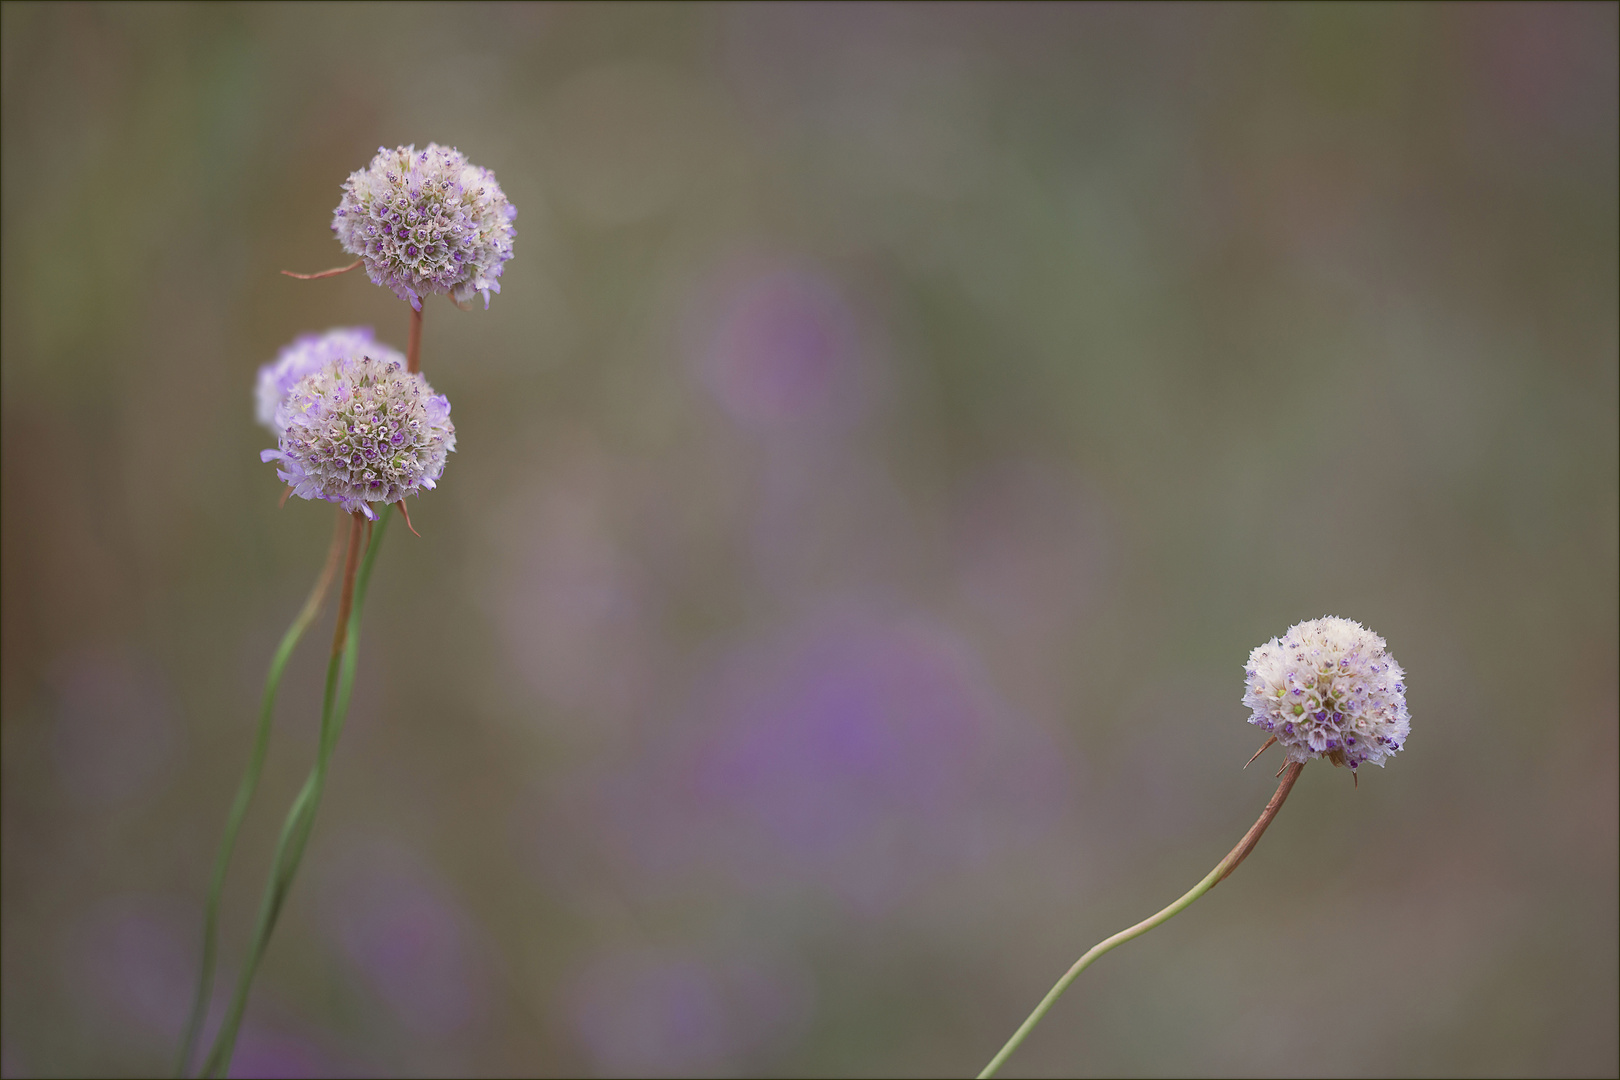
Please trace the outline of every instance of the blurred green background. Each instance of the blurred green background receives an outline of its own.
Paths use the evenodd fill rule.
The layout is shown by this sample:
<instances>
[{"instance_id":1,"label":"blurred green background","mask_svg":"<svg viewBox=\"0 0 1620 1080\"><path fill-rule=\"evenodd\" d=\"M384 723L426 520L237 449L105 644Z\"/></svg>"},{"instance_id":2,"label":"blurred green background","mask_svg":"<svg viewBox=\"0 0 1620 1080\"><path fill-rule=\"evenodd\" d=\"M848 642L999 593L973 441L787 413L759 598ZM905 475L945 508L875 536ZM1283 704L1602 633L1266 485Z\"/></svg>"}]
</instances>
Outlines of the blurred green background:
<instances>
[{"instance_id":1,"label":"blurred green background","mask_svg":"<svg viewBox=\"0 0 1620 1080\"><path fill-rule=\"evenodd\" d=\"M1240 703L1247 652L1301 619L1336 613L1376 629L1408 672L1414 737L1388 771L1310 768L1254 858L1191 911L1090 969L1009 1064L1007 1075L1613 1075L1617 1073L1617 6L1384 6L104 6L6 3L3 9L3 1072L8 1076L165 1072L188 1006L209 864L247 753L264 666L324 558L331 508L280 497L250 401L255 369L300 333L356 324L403 348L408 309L359 274L310 283L278 276L347 262L328 230L341 182L384 144L443 142L494 170L518 211L516 253L487 312L427 304L422 370L453 403L460 443L441 484L388 539L371 591L356 699L309 853L252 1000L235 1075L972 1075L1081 950L1180 895L1238 840L1274 788ZM330 609L289 672L267 774L226 891L224 978L238 968L281 817L311 761Z\"/></svg>"}]
</instances>

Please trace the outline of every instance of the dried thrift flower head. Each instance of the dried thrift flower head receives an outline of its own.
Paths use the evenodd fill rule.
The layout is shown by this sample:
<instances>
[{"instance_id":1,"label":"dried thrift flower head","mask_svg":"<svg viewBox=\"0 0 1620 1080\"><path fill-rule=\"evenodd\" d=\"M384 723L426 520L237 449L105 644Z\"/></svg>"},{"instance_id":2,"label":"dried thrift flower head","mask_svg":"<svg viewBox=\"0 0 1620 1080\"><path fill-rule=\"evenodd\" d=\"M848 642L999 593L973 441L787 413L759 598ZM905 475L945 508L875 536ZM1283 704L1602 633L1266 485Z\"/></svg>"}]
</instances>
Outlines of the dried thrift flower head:
<instances>
[{"instance_id":1,"label":"dried thrift flower head","mask_svg":"<svg viewBox=\"0 0 1620 1080\"><path fill-rule=\"evenodd\" d=\"M1299 623L1282 636L1254 649L1246 665L1247 689L1243 701L1254 713L1249 721L1275 736L1291 761L1302 762L1325 756L1336 765L1383 764L1405 744L1410 728L1402 668L1388 653L1383 638L1350 620L1328 617Z\"/></svg>"},{"instance_id":2,"label":"dried thrift flower head","mask_svg":"<svg viewBox=\"0 0 1620 1080\"><path fill-rule=\"evenodd\" d=\"M407 373L401 361L361 355L336 358L298 381L279 405L274 422L279 434L279 448L262 451L261 461L279 460L278 476L302 498L336 502L346 511L377 517L369 503L387 504L434 487L456 442L447 399L433 391L421 373Z\"/></svg>"},{"instance_id":3,"label":"dried thrift flower head","mask_svg":"<svg viewBox=\"0 0 1620 1080\"><path fill-rule=\"evenodd\" d=\"M276 359L260 367L256 392L256 419L279 437L283 430L276 422L278 408L299 381L337 359L367 355L380 361L394 361L404 365L405 359L398 351L375 341L371 327L333 328L324 334L303 335L281 350Z\"/></svg>"},{"instance_id":4,"label":"dried thrift flower head","mask_svg":"<svg viewBox=\"0 0 1620 1080\"><path fill-rule=\"evenodd\" d=\"M424 296L446 292L460 305L482 292L487 310L490 290L498 293L502 264L512 256L515 231L511 223L516 213L489 170L471 165L459 151L431 143L419 153L413 145L380 150L367 168L350 174L331 226L346 251L363 259L372 282L387 287L419 311Z\"/></svg>"}]
</instances>

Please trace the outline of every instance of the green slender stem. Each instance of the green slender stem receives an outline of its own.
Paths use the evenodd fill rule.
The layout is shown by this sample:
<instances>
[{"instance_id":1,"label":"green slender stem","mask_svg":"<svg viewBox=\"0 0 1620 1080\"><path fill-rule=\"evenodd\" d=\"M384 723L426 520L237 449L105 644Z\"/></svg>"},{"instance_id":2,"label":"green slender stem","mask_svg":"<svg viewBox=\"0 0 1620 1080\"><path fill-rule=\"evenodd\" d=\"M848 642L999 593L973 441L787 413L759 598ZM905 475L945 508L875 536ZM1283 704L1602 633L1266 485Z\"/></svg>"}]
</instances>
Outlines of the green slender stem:
<instances>
[{"instance_id":1,"label":"green slender stem","mask_svg":"<svg viewBox=\"0 0 1620 1080\"><path fill-rule=\"evenodd\" d=\"M1143 934L1167 921L1205 894L1234 870L1252 850L1284 802L1303 768L1303 763L1290 762L1282 772L1279 786L1261 816L1235 848L1201 881L1176 901L1149 918L1100 942L1085 953L1063 976L978 1076L980 1080L992 1077L1080 973L1100 956L1121 944Z\"/></svg>"},{"instance_id":2,"label":"green slender stem","mask_svg":"<svg viewBox=\"0 0 1620 1080\"><path fill-rule=\"evenodd\" d=\"M346 562L344 594L327 673L317 757L314 767L284 821L250 949L228 1011L203 1069L204 1076L223 1076L227 1073L254 976L266 950L300 864L323 793L329 761L342 728L352 690L362 610L374 562L389 519L386 513L378 524L362 561L356 559L362 525L358 518L353 524L349 558Z\"/></svg>"},{"instance_id":3,"label":"green slender stem","mask_svg":"<svg viewBox=\"0 0 1620 1080\"><path fill-rule=\"evenodd\" d=\"M202 958L195 998L176 1065L175 1077L184 1076L194 1053L207 1011L216 963L219 911L225 878L239 831L259 781L266 757L276 697L286 665L303 634L319 612L342 553L346 516L340 512L325 566L304 605L284 635L270 665L262 697L255 740L247 768L232 805L214 865L205 912Z\"/></svg>"}]
</instances>

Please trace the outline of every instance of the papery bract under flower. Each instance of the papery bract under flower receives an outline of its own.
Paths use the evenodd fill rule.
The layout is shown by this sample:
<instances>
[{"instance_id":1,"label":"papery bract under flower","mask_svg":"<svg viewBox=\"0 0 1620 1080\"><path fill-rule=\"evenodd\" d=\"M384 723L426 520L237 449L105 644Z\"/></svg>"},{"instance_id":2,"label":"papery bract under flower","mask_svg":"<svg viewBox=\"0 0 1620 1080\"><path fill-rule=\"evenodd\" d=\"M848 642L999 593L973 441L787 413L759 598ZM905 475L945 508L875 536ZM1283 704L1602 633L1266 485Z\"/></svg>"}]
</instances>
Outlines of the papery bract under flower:
<instances>
[{"instance_id":1,"label":"papery bract under flower","mask_svg":"<svg viewBox=\"0 0 1620 1080\"><path fill-rule=\"evenodd\" d=\"M279 405L274 422L279 434L278 447L261 452L261 461L279 460L278 475L299 497L337 502L345 511L376 518L372 503L388 504L435 487L456 441L447 398L435 394L421 373L407 373L399 360L353 356L336 359L298 381Z\"/></svg>"},{"instance_id":2,"label":"papery bract under flower","mask_svg":"<svg viewBox=\"0 0 1620 1080\"><path fill-rule=\"evenodd\" d=\"M459 151L431 143L420 152L413 145L380 149L367 168L352 173L344 184L344 195L335 211L332 227L345 250L362 258L372 282L387 287L419 311L423 297L443 292L462 305L481 292L487 309L491 290L498 293L503 263L513 255L515 208L509 203L490 170L470 164Z\"/></svg>"},{"instance_id":3,"label":"papery bract under flower","mask_svg":"<svg viewBox=\"0 0 1620 1080\"><path fill-rule=\"evenodd\" d=\"M276 420L278 408L299 381L337 359L368 355L379 361L405 363L405 357L396 350L375 341L372 328L368 327L335 328L324 333L303 335L281 350L275 360L260 367L256 391L256 419L278 437L282 431Z\"/></svg>"},{"instance_id":4,"label":"papery bract under flower","mask_svg":"<svg viewBox=\"0 0 1620 1080\"><path fill-rule=\"evenodd\" d=\"M1303 763L1319 756L1354 769L1364 762L1382 765L1405 744L1410 728L1402 668L1388 653L1383 638L1353 621L1333 616L1299 623L1280 636L1253 650L1246 666L1247 689L1243 701L1253 712L1250 722L1275 736L1290 760Z\"/></svg>"}]
</instances>

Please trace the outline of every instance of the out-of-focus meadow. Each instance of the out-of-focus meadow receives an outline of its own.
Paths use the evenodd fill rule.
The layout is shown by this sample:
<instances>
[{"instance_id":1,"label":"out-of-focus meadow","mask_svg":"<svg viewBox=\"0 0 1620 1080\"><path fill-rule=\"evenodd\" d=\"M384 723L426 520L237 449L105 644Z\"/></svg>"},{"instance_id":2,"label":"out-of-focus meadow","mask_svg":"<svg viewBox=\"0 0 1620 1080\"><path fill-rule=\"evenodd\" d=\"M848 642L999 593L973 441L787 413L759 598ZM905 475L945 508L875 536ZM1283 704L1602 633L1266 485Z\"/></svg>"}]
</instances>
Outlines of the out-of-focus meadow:
<instances>
[{"instance_id":1,"label":"out-of-focus meadow","mask_svg":"<svg viewBox=\"0 0 1620 1080\"><path fill-rule=\"evenodd\" d=\"M940 1075L976 1072L1080 951L1191 887L1246 830L1274 788L1240 702L1248 650L1304 618L1337 613L1378 630L1409 673L1413 739L1388 770L1311 767L1254 857L1210 898L1087 972L1010 1063L1008 1074L1614 1075L1617 1058L1617 6L97 6L8 4L3 14L3 1070L8 1077L166 1071L187 1009L213 850L248 751L264 668L324 558L332 508L281 496L250 401L255 369L299 333L358 323L403 348L408 309L361 274L308 283L279 276L348 262L328 230L341 182L382 144L452 144L495 172L518 211L516 253L487 312L427 303L422 370L453 403L459 452L382 551L367 612L357 693L306 862L254 993L235 1074ZM226 892L223 986L238 970L281 817L312 759L330 607L289 670L267 772Z\"/></svg>"}]
</instances>

